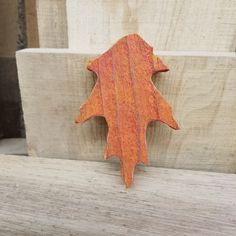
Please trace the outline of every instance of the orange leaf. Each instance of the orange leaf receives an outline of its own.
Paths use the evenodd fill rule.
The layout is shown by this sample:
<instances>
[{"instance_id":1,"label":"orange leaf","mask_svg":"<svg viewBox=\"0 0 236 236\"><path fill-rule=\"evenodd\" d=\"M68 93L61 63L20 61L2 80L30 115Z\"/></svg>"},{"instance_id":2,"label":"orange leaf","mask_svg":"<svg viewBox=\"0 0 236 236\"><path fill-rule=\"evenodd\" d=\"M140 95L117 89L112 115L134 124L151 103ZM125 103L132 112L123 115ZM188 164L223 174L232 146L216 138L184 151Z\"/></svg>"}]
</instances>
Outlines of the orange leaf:
<instances>
[{"instance_id":1,"label":"orange leaf","mask_svg":"<svg viewBox=\"0 0 236 236\"><path fill-rule=\"evenodd\" d=\"M88 69L96 73L98 78L90 96L87 101L80 109L80 114L76 121L78 123L85 121L94 116L104 116L109 128L107 140L107 147L105 153L105 160L112 156L116 156L120 159L122 175L126 186L129 187L133 181L133 175L134 169L137 163L148 164L146 138L146 131L148 123L154 120L163 122L174 129L178 129L178 125L173 117L171 108L155 87L151 80L151 76L155 73L169 71L159 58L153 55L153 48L146 43L139 35L135 34L123 37L115 45L102 55L89 63Z\"/></svg>"}]
</instances>

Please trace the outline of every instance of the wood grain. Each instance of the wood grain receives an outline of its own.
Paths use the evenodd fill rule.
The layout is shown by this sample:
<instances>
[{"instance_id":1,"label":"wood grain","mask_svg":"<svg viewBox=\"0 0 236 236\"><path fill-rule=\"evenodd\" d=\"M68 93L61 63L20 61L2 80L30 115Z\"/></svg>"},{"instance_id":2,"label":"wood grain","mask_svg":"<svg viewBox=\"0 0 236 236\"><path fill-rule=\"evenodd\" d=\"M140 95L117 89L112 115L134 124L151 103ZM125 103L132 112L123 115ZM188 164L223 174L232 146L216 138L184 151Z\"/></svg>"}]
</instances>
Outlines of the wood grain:
<instances>
[{"instance_id":1,"label":"wood grain","mask_svg":"<svg viewBox=\"0 0 236 236\"><path fill-rule=\"evenodd\" d=\"M169 67L170 71L166 73L162 73L153 79L159 90L173 108L174 114L181 128L178 132L173 132L164 125L151 123L148 128L147 133L148 154L151 165L165 167L195 169L235 173L236 169L236 126L234 125L236 114L235 110L236 102L235 96L236 92L236 56L232 53L158 52L157 53ZM79 107L89 96L94 85L92 73L86 70L87 62L97 55L79 54L74 51L64 49L28 49L17 52L17 61L26 128L29 153L34 156L38 156L71 159L98 160L102 161L106 143L107 128L105 122L102 118L92 119L81 126L76 126L73 121L79 111Z\"/></svg>"},{"instance_id":2,"label":"wood grain","mask_svg":"<svg viewBox=\"0 0 236 236\"><path fill-rule=\"evenodd\" d=\"M38 25L39 43L39 47L44 48L67 48L68 46L67 27L66 4L66 0L36 0L37 18Z\"/></svg>"},{"instance_id":3,"label":"wood grain","mask_svg":"<svg viewBox=\"0 0 236 236\"><path fill-rule=\"evenodd\" d=\"M236 206L235 202L236 192L236 175L181 170L165 169L149 167L137 169L134 187L126 191L119 176L119 169L117 164L80 161L47 159L15 156L0 156L0 234L5 236L22 235L56 235L60 236L75 235L91 236L106 235L133 235L146 236L157 235L180 236L184 235L189 236L222 236L234 235L236 228Z\"/></svg>"},{"instance_id":4,"label":"wood grain","mask_svg":"<svg viewBox=\"0 0 236 236\"><path fill-rule=\"evenodd\" d=\"M151 45L158 50L174 50L215 51L221 51L234 52L236 45L236 33L235 29L236 23L236 1L228 0L200 0L198 1L192 0L93 0L81 1L75 0L67 0L68 35L69 47L74 49L78 49L84 52L92 52L95 50L105 51L120 38L128 34L134 33L138 33Z\"/></svg>"},{"instance_id":5,"label":"wood grain","mask_svg":"<svg viewBox=\"0 0 236 236\"><path fill-rule=\"evenodd\" d=\"M169 71L167 67L158 57L153 54L153 48L149 45L137 34L131 34L122 38L107 51L100 56L89 63L87 68L96 74L98 78L90 96L80 108L80 115L75 119L76 123L81 123L97 116L104 117L108 125L107 144L104 159L108 159L112 156L116 156L120 160L122 177L126 186L130 187L133 181L133 174L135 167L138 163L149 164L148 160L146 138L146 132L148 124L153 121L159 121L174 129L179 129L178 125L175 120L172 113L172 109L165 99L156 88L151 80L153 74Z\"/></svg>"}]
</instances>

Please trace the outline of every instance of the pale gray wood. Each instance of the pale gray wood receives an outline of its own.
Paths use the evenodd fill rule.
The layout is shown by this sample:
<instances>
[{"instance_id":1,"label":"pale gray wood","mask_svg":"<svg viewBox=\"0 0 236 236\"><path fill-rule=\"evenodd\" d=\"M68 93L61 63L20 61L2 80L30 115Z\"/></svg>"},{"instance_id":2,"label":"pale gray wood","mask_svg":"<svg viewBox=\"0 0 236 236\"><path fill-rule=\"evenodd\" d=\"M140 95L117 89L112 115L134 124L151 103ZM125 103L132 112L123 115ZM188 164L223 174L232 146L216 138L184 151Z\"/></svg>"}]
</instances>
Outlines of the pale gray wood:
<instances>
[{"instance_id":1,"label":"pale gray wood","mask_svg":"<svg viewBox=\"0 0 236 236\"><path fill-rule=\"evenodd\" d=\"M66 0L35 0L36 2L37 18L38 27L39 47L44 48L67 48L68 46L67 26L66 5Z\"/></svg>"},{"instance_id":2,"label":"pale gray wood","mask_svg":"<svg viewBox=\"0 0 236 236\"><path fill-rule=\"evenodd\" d=\"M157 122L149 125L147 136L150 165L155 166L206 170L236 173L236 128L235 124L236 112L236 79L236 55L232 53L225 53L161 52L158 53L170 69L170 72L160 74L154 79L155 83L168 102L172 105L175 116L180 124L181 130L175 131L164 125ZM29 49L18 52L17 57L18 68L26 128L29 153L34 156L53 157L71 159L98 160L102 161L106 143L107 127L103 118L96 118L79 125L74 125L74 119L79 113L79 106L85 102L91 92L95 78L86 68L88 61L96 55L88 54L79 54L75 51L54 49Z\"/></svg>"},{"instance_id":3,"label":"pale gray wood","mask_svg":"<svg viewBox=\"0 0 236 236\"><path fill-rule=\"evenodd\" d=\"M76 235L96 236L101 235L131 235L148 236L152 235L181 236L190 236L199 235L210 236L235 235L236 229L236 175L192 171L155 168L151 167L143 168L138 168L135 174L135 185L127 190L122 183L118 166L114 163L106 163L38 158L14 156L0 156L0 234L5 236L26 235L55 235L59 236Z\"/></svg>"},{"instance_id":4,"label":"pale gray wood","mask_svg":"<svg viewBox=\"0 0 236 236\"><path fill-rule=\"evenodd\" d=\"M235 29L236 25L236 0L168 0L67 0L68 38L70 48L86 51L91 50L106 50L121 37L127 34L134 33L138 33L142 36L152 45L159 50L187 50L226 51L234 52L236 45L236 33Z\"/></svg>"}]
</instances>

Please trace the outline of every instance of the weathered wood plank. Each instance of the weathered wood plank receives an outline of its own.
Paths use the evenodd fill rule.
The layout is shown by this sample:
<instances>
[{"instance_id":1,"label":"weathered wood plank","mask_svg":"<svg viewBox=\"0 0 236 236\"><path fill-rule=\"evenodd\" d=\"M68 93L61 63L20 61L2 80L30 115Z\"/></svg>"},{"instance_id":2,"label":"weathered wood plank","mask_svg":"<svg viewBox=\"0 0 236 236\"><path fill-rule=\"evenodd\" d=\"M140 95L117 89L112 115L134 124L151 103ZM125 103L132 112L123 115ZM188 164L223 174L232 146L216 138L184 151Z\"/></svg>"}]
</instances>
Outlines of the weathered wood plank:
<instances>
[{"instance_id":1,"label":"weathered wood plank","mask_svg":"<svg viewBox=\"0 0 236 236\"><path fill-rule=\"evenodd\" d=\"M236 23L236 2L231 0L184 0L180 1L176 0L139 0L135 1L131 0L88 0L84 1L72 0L67 0L68 33L69 47L85 51L102 49L102 51L107 49L120 38L127 34L134 33L138 33L142 36L152 45L159 50L167 50L226 51L235 52L236 33L235 29Z\"/></svg>"},{"instance_id":2,"label":"weathered wood plank","mask_svg":"<svg viewBox=\"0 0 236 236\"><path fill-rule=\"evenodd\" d=\"M236 206L235 202L236 192L236 175L192 171L155 168L151 167L144 168L138 167L134 186L128 190L122 185L118 166L114 163L104 163L80 161L47 159L15 156L0 156L0 234L5 236L22 235L56 235L60 236L67 235L137 235L141 236L148 235L187 235L198 235L211 236L234 235L236 228Z\"/></svg>"},{"instance_id":3,"label":"weathered wood plank","mask_svg":"<svg viewBox=\"0 0 236 236\"><path fill-rule=\"evenodd\" d=\"M208 170L234 173L236 169L236 128L234 124L236 115L236 101L235 97L236 91L236 55L232 53L184 53L160 52L161 57L170 69L170 72L162 73L154 79L160 91L173 108L174 114L182 130L172 132L166 125L158 123L150 123L147 134L150 165L154 166ZM29 49L18 52L17 59L20 84L28 142L29 152L32 156L55 157L74 159L97 160L102 161L106 143L107 126L102 118L95 118L81 125L74 125L74 119L78 114L80 105L85 102L93 87L94 81L92 73L86 70L86 64L94 55L77 53L69 50L58 50Z\"/></svg>"},{"instance_id":4,"label":"weathered wood plank","mask_svg":"<svg viewBox=\"0 0 236 236\"><path fill-rule=\"evenodd\" d=\"M66 5L66 0L36 0L37 18L38 25L39 43L39 47L44 48L67 48L68 46L67 28Z\"/></svg>"}]
</instances>

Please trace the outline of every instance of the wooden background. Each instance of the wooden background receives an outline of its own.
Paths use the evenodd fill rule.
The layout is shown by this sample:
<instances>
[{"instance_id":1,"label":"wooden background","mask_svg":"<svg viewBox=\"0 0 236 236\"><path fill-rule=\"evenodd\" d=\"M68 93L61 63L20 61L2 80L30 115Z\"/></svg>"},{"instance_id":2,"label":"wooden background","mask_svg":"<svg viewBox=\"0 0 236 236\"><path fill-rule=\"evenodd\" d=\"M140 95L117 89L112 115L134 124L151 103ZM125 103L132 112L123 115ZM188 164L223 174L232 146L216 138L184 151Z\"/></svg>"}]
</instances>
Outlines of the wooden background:
<instances>
[{"instance_id":1,"label":"wooden background","mask_svg":"<svg viewBox=\"0 0 236 236\"><path fill-rule=\"evenodd\" d=\"M164 125L156 123L151 123L148 129L147 135L150 164L154 166L195 169L235 173L236 169L236 127L234 123L236 116L236 102L235 98L236 88L235 78L236 74L235 50L236 34L235 28L236 22L236 5L234 0L211 0L203 1L183 0L179 1L173 0L139 0L135 1L131 0L97 0L80 1L72 0L26 0L27 5L26 12L36 12L38 41L34 43L35 37L31 37L31 45L37 44L48 49L27 50L18 53L17 60L27 133L29 153L34 156L56 157L72 159L95 160L103 160L103 153L106 143L107 126L102 118L96 118L80 126L75 126L73 122L74 118L79 112L79 107L88 97L94 84L95 77L86 70L86 63L96 54L100 54L106 50L122 36L129 33L138 33L153 46L155 50L167 64L170 68L170 72L162 74L153 80L165 97L173 107L175 115L181 126L181 131L172 131ZM50 49L48 48L68 48L66 49Z\"/></svg>"},{"instance_id":2,"label":"wooden background","mask_svg":"<svg viewBox=\"0 0 236 236\"><path fill-rule=\"evenodd\" d=\"M236 115L236 101L235 97L236 91L236 55L229 53L189 53L167 52L160 52L159 55L170 68L170 72L160 74L153 80L163 95L173 107L174 114L180 124L181 130L175 131L160 123L151 123L148 128L147 135L150 164L154 166L208 170L234 173L236 169L236 127L234 123ZM92 73L85 69L88 61L96 55L82 54L66 49L27 49L17 53L17 58L19 78L26 125L27 139L29 147L29 154L35 156L102 161L106 143L107 126L102 118L95 118L81 125L74 124L74 119L79 113L79 107L89 96L93 86L95 78Z\"/></svg>"},{"instance_id":3,"label":"wooden background","mask_svg":"<svg viewBox=\"0 0 236 236\"><path fill-rule=\"evenodd\" d=\"M235 29L236 25L236 5L234 1L228 0L183 0L179 1L173 0L120 0L116 1L110 0L99 1L93 0L82 1L72 0L67 0L68 34L69 47L86 51L99 49L105 50L118 39L127 34L137 32L149 42L157 50L174 50L213 51L235 51L236 33Z\"/></svg>"},{"instance_id":4,"label":"wooden background","mask_svg":"<svg viewBox=\"0 0 236 236\"><path fill-rule=\"evenodd\" d=\"M160 123L151 123L147 133L149 156L152 166L156 166L236 173L236 128L235 124L236 112L236 58L235 54L236 30L236 0L230 0L81 0L25 0L26 12L26 26L32 30L28 33L28 45L42 48L24 50L17 53L18 70L24 113L29 154L39 158L12 156L0 156L0 232L4 235L138 235L234 235L236 222L235 187L235 174L227 174L137 166L135 173L135 182L131 189L124 189L120 175L119 165L115 163L102 163L106 140L107 127L103 118L95 118L82 125L74 125L74 119L79 111L79 107L88 97L96 79L93 74L86 70L87 61L107 49L120 37L129 33L138 33L153 46L156 52L170 68L170 72L159 75L152 80L173 107L175 116L180 124L182 130L174 131Z\"/></svg>"},{"instance_id":5,"label":"wooden background","mask_svg":"<svg viewBox=\"0 0 236 236\"><path fill-rule=\"evenodd\" d=\"M236 23L236 7L235 0L128 0L28 0L24 0L27 2L35 1L38 23L38 28L39 46L49 48L67 47L80 50L86 53L101 50L106 50L117 40L124 35L136 32L145 38L156 50L201 51L217 51L234 52L236 47L236 33L235 29Z\"/></svg>"}]
</instances>

